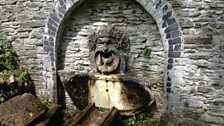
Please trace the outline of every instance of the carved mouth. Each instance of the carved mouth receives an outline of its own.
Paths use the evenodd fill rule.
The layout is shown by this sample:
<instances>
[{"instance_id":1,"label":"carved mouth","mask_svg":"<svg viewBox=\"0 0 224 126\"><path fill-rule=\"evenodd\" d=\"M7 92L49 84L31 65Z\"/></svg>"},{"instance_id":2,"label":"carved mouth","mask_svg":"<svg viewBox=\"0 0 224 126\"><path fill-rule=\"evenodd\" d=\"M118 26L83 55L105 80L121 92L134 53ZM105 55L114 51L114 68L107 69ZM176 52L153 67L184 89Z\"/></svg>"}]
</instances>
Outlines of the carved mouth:
<instances>
[{"instance_id":1,"label":"carved mouth","mask_svg":"<svg viewBox=\"0 0 224 126\"><path fill-rule=\"evenodd\" d=\"M112 56L112 52L105 52L107 53L102 52L102 57L107 58L111 57Z\"/></svg>"},{"instance_id":2,"label":"carved mouth","mask_svg":"<svg viewBox=\"0 0 224 126\"><path fill-rule=\"evenodd\" d=\"M108 73L112 72L116 70L119 64L119 56L115 55L114 52L110 51L111 52L103 52L99 51L101 52L97 52L95 56L96 67L98 71L100 71L102 73Z\"/></svg>"},{"instance_id":3,"label":"carved mouth","mask_svg":"<svg viewBox=\"0 0 224 126\"><path fill-rule=\"evenodd\" d=\"M101 56L101 60L104 61L100 63L103 63L104 65L108 65L112 63L111 62L113 61L113 56L112 52L105 52L107 53L102 53Z\"/></svg>"}]
</instances>

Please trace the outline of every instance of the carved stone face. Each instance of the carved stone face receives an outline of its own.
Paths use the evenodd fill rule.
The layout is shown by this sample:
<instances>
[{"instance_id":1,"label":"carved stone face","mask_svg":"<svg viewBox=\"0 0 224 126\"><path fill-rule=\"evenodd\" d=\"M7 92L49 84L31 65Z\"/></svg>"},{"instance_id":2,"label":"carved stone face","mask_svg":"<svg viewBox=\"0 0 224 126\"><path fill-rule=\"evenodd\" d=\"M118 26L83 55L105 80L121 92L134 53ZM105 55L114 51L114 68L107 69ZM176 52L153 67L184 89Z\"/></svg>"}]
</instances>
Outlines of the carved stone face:
<instances>
[{"instance_id":1,"label":"carved stone face","mask_svg":"<svg viewBox=\"0 0 224 126\"><path fill-rule=\"evenodd\" d=\"M118 53L116 48L113 47L116 47L115 40L113 38L103 37L99 37L101 38L97 38L96 49L95 56L95 61L97 70L101 72L102 73L110 73L114 71L118 68L120 60Z\"/></svg>"},{"instance_id":2,"label":"carved stone face","mask_svg":"<svg viewBox=\"0 0 224 126\"><path fill-rule=\"evenodd\" d=\"M114 72L118 70L121 60L121 54L125 53L128 48L128 44L126 39L123 34L112 26L103 26L97 31L92 34L90 38L90 42L89 44L91 53L93 53L92 56L92 61L95 65L96 68L98 72L105 74L113 73ZM124 47L125 45L126 47L126 48Z\"/></svg>"}]
</instances>

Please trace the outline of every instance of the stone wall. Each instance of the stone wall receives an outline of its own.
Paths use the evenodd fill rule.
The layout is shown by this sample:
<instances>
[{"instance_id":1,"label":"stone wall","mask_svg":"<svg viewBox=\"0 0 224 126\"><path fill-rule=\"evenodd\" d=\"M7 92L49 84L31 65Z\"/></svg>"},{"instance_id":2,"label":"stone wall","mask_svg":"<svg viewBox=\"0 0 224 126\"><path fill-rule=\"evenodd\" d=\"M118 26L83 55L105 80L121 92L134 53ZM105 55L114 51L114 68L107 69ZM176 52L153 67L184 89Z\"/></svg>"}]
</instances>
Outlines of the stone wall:
<instances>
[{"instance_id":1,"label":"stone wall","mask_svg":"<svg viewBox=\"0 0 224 126\"><path fill-rule=\"evenodd\" d=\"M39 95L43 93L48 88L43 86L43 82L44 80L42 74L43 67L42 56L44 54L43 47L43 33L46 20L53 5L53 0L0 0L0 7L0 31L7 33L7 40L12 43L14 49L19 57L20 65L23 69L27 70L30 73L31 77L35 84L37 93Z\"/></svg>"},{"instance_id":2,"label":"stone wall","mask_svg":"<svg viewBox=\"0 0 224 126\"><path fill-rule=\"evenodd\" d=\"M131 32L130 38L132 46L135 52L130 51L130 54L134 54L130 59L130 63L138 64L137 60L141 61L143 67L149 70L144 75L149 76L148 81L153 81L152 90L157 90L157 84L161 84L160 80L164 76L164 86L167 93L165 98L166 106L165 110L169 116L171 121L177 125L201 125L205 126L207 125L220 126L224 125L224 83L223 79L224 63L224 15L223 10L224 4L223 0L139 0L131 2L130 7L133 7L122 11L126 12L126 16L135 16L121 19L117 17L111 21L122 30L129 31L136 26L141 27L142 34ZM52 77L46 73L43 77L43 59L48 52L44 51L43 47L44 43L43 35L45 23L51 19L58 20L53 14L56 12L51 7L56 6L52 0L1 0L0 3L0 31L8 32L7 39L11 42L19 57L22 67L29 72L36 85L36 89L39 96L52 96L53 85L49 84L44 78L47 76ZM62 49L59 55L58 59L63 58L63 52L75 49L76 46L82 48L83 54L87 56L86 44L75 45L78 39L72 35L76 33L85 42L87 41L81 37L85 34L88 27L79 28L74 26L82 26L89 21L84 19L85 17L76 18L82 13L88 15L94 7L88 8L88 4L79 8L77 3L78 8L67 21L68 25L65 28L62 40ZM181 47L183 52L181 57L179 52L175 54L174 50L180 48L180 43L173 45L177 41L168 38L175 36L176 32L171 32L175 27L168 27L165 31L166 25L170 25L174 21L179 22L182 30L181 38L183 38L183 47ZM96 8L94 14L98 14L102 19L87 17L93 22L95 21L104 22L117 14L109 13L108 8L98 12ZM59 17L65 13L64 11L70 7L75 0L70 0L64 5L63 0L60 0ZM147 65L148 59L142 57L141 51L144 47L148 47L153 50L152 57ZM118 25L129 18L137 24L133 24L125 22L131 29ZM87 70L89 62L84 60L77 64L84 65ZM165 58L165 63L164 74L162 72L163 53ZM58 61L61 70L74 66L65 65L64 68ZM119 10L116 4L112 2L113 11ZM129 63L130 68L137 69L136 73L141 70ZM78 50L73 50L72 55L78 56L82 53L73 53ZM105 17L104 13L99 12L104 12L112 17ZM143 32L147 27L151 32ZM47 19L50 12L52 12L51 18ZM78 28L81 32L72 32ZM63 61L69 63L69 57ZM54 58L55 54L49 53ZM119 4L121 7L126 4ZM134 7L136 11L132 13ZM157 11L160 7L162 11ZM141 18L140 14L146 18ZM55 22L54 26L59 25ZM79 9L86 7L88 9ZM145 11L143 10L148 8L147 12ZM134 42L143 42L141 44ZM153 78L158 78L154 80L150 80ZM144 9L139 6L143 5ZM152 17L146 13L150 13ZM167 58L170 56L175 58ZM72 27L68 26L71 23ZM139 46L139 49L134 48ZM173 16L178 18L171 18ZM134 33L136 36L132 37ZM167 53L168 51L174 53ZM177 58L174 57L178 54Z\"/></svg>"},{"instance_id":3,"label":"stone wall","mask_svg":"<svg viewBox=\"0 0 224 126\"><path fill-rule=\"evenodd\" d=\"M176 62L180 67L175 69L182 69L183 81L175 86L173 90L173 95L171 96L173 100L173 111L179 120L180 125L204 125L202 126L211 125L215 126L218 125L224 125L224 96L224 56L224 11L223 13L224 1L222 0L202 0L190 0L192 1L184 0L169 0L177 15L179 21L182 28L184 44L184 55L180 62Z\"/></svg>"}]
</instances>

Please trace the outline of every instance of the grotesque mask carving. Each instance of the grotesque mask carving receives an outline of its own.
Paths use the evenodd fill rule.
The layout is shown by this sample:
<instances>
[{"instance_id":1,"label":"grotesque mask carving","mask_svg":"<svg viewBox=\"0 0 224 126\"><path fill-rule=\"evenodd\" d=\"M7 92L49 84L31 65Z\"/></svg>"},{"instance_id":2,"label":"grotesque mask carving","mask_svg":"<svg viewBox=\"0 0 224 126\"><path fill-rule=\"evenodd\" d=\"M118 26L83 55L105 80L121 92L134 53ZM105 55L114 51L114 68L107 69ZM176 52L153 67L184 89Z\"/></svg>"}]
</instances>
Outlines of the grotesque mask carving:
<instances>
[{"instance_id":1,"label":"grotesque mask carving","mask_svg":"<svg viewBox=\"0 0 224 126\"><path fill-rule=\"evenodd\" d=\"M120 65L125 65L126 53L129 48L128 42L127 39L123 33L116 29L112 26L108 25L110 26L103 26L95 32L90 36L90 40L89 44L91 55L91 60L94 65L93 67L96 68L97 71L103 74L109 74L114 73L123 72L121 69L122 66Z\"/></svg>"}]
</instances>

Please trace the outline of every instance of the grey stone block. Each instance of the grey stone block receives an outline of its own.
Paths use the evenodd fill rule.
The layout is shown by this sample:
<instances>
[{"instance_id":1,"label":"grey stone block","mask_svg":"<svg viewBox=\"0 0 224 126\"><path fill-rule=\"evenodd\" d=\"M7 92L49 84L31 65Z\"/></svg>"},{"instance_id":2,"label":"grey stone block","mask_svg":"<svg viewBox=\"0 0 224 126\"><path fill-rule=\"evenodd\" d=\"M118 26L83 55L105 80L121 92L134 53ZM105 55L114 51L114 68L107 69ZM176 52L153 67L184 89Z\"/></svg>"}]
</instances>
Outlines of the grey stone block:
<instances>
[{"instance_id":1,"label":"grey stone block","mask_svg":"<svg viewBox=\"0 0 224 126\"><path fill-rule=\"evenodd\" d=\"M182 52L177 52L169 51L168 53L168 57L172 58L176 58L180 57L181 53Z\"/></svg>"},{"instance_id":2,"label":"grey stone block","mask_svg":"<svg viewBox=\"0 0 224 126\"><path fill-rule=\"evenodd\" d=\"M167 12L164 16L163 14L163 20L166 21L172 16L172 11Z\"/></svg>"},{"instance_id":3,"label":"grey stone block","mask_svg":"<svg viewBox=\"0 0 224 126\"><path fill-rule=\"evenodd\" d=\"M174 46L174 51L180 51L181 49L181 45L179 44Z\"/></svg>"},{"instance_id":4,"label":"grey stone block","mask_svg":"<svg viewBox=\"0 0 224 126\"><path fill-rule=\"evenodd\" d=\"M60 17L59 19L56 13L50 13L50 16L49 17L54 21L58 23L60 23Z\"/></svg>"},{"instance_id":5,"label":"grey stone block","mask_svg":"<svg viewBox=\"0 0 224 126\"><path fill-rule=\"evenodd\" d=\"M166 28L164 32L166 33L170 33L170 32L178 30L178 26L175 22L175 24L170 25Z\"/></svg>"},{"instance_id":6,"label":"grey stone block","mask_svg":"<svg viewBox=\"0 0 224 126\"><path fill-rule=\"evenodd\" d=\"M180 44L181 42L181 38L180 37L176 37L178 38L169 39L168 43L169 41L169 45Z\"/></svg>"},{"instance_id":7,"label":"grey stone block","mask_svg":"<svg viewBox=\"0 0 224 126\"><path fill-rule=\"evenodd\" d=\"M197 90L198 92L203 93L209 93L214 90L211 89L213 88L206 87L198 87Z\"/></svg>"}]
</instances>

